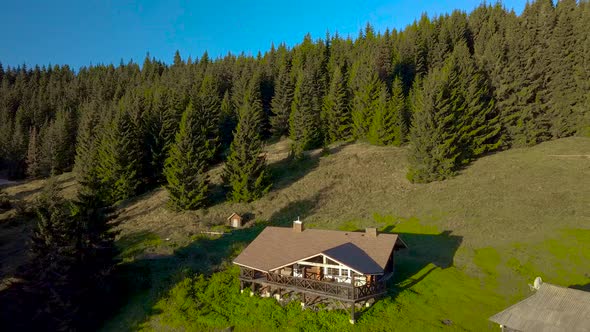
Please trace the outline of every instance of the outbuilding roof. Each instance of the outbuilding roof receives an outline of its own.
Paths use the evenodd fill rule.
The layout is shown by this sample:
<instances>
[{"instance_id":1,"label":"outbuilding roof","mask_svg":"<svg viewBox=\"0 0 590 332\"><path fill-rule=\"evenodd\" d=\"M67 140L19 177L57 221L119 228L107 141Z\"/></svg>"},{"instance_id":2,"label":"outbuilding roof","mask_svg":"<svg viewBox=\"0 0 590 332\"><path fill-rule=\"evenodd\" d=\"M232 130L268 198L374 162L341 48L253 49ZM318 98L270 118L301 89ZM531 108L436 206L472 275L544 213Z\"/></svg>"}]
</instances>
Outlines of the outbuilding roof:
<instances>
[{"instance_id":1,"label":"outbuilding roof","mask_svg":"<svg viewBox=\"0 0 590 332\"><path fill-rule=\"evenodd\" d=\"M240 265L265 272L273 270L319 254L323 254L357 271L367 274L378 274L383 273L394 247L407 247L396 234L383 234L371 235L364 232L351 232L315 229L305 229L299 232L289 227L266 227L259 235L239 256L235 258L234 263Z\"/></svg>"},{"instance_id":2,"label":"outbuilding roof","mask_svg":"<svg viewBox=\"0 0 590 332\"><path fill-rule=\"evenodd\" d=\"M515 304L490 318L490 320L511 329L522 331L548 332L567 331L575 332L590 331L590 292L558 286L547 283L542 283L533 295L520 302Z\"/></svg>"}]
</instances>

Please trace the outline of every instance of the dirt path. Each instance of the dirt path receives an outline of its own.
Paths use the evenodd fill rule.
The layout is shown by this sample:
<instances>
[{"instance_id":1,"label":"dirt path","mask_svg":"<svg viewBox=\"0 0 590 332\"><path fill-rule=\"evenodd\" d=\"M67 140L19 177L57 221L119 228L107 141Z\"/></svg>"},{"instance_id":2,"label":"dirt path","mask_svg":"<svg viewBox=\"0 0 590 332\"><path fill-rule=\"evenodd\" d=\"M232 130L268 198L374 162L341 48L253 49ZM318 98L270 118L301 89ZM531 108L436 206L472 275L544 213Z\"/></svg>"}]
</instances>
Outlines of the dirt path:
<instances>
[{"instance_id":1,"label":"dirt path","mask_svg":"<svg viewBox=\"0 0 590 332\"><path fill-rule=\"evenodd\" d=\"M0 178L0 186L13 184L15 183L14 181L10 181L5 179Z\"/></svg>"}]
</instances>

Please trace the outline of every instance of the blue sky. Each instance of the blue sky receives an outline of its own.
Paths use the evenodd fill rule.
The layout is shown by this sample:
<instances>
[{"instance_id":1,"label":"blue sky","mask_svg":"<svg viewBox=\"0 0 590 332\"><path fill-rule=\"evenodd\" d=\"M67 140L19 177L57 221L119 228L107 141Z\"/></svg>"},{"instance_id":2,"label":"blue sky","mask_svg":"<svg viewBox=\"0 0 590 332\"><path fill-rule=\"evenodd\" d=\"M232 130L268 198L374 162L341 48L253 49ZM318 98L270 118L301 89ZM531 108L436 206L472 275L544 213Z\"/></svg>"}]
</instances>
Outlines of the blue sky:
<instances>
[{"instance_id":1,"label":"blue sky","mask_svg":"<svg viewBox=\"0 0 590 332\"><path fill-rule=\"evenodd\" d=\"M222 56L229 52L253 54L269 49L272 42L277 45L283 41L290 46L299 43L307 32L311 33L314 39L324 37L327 31L355 37L368 21L379 31L384 31L386 27L401 29L419 17L425 11L431 16L449 12L455 9L470 11L479 5L480 1L474 0L422 0L310 1L306 0L292 1L135 1L117 0L39 1L17 0L0 3L0 30L2 34L0 45L0 62L5 66L45 64L68 64L76 68L89 64L126 62L131 58L140 64L147 53L169 64L177 48L185 60L190 54L193 58L200 57L206 49L212 57ZM520 13L526 2L522 0L506 0L503 5Z\"/></svg>"}]
</instances>

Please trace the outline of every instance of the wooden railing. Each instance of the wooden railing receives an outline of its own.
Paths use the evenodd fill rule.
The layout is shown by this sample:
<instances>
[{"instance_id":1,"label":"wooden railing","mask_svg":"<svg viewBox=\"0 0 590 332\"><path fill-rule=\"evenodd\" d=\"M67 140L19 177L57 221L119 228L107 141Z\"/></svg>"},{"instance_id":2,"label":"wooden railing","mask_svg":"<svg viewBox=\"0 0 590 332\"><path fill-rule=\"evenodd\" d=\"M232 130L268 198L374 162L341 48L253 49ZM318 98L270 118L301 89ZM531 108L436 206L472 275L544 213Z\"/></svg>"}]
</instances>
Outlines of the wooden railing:
<instances>
[{"instance_id":1,"label":"wooden railing","mask_svg":"<svg viewBox=\"0 0 590 332\"><path fill-rule=\"evenodd\" d=\"M296 289L307 290L346 300L358 300L373 297L381 294L386 291L386 285L385 281L379 281L370 283L360 286L353 286L353 284L324 281L306 278L297 277L275 273L263 273L259 271L243 267L240 267L240 279L247 281L263 281L269 283L296 288Z\"/></svg>"},{"instance_id":2,"label":"wooden railing","mask_svg":"<svg viewBox=\"0 0 590 332\"><path fill-rule=\"evenodd\" d=\"M299 288L299 289L308 290L347 300L356 300L365 298L369 298L384 293L386 289L384 283L378 282L361 286L353 286L352 284L322 281L278 274L276 273L268 273L266 276L266 280L271 283Z\"/></svg>"}]
</instances>

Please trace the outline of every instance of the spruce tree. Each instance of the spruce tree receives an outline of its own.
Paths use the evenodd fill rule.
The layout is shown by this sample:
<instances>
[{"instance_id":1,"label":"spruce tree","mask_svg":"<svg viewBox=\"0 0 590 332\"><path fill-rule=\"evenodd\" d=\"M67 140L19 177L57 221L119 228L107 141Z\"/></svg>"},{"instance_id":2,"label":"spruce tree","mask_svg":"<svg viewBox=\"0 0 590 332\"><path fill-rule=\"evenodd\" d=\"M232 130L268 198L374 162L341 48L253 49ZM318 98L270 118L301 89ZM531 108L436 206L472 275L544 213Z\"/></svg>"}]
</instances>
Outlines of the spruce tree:
<instances>
[{"instance_id":1,"label":"spruce tree","mask_svg":"<svg viewBox=\"0 0 590 332\"><path fill-rule=\"evenodd\" d=\"M99 162L98 167L98 174L102 184L105 189L105 195L104 199L107 204L113 204L117 202L131 197L135 195L140 184L139 174L140 170L141 153L139 143L136 134L136 130L129 113L124 109L116 111L104 130L98 151Z\"/></svg>"},{"instance_id":2,"label":"spruce tree","mask_svg":"<svg viewBox=\"0 0 590 332\"><path fill-rule=\"evenodd\" d=\"M233 132L235 129L237 120L236 119L236 115L230 98L229 91L226 91L220 105L220 125L219 129L220 135L220 149L223 154L229 147L233 138Z\"/></svg>"},{"instance_id":3,"label":"spruce tree","mask_svg":"<svg viewBox=\"0 0 590 332\"><path fill-rule=\"evenodd\" d=\"M112 230L111 219L105 212L102 202L94 197L86 196L71 202L63 199L54 179L50 180L35 205L35 209L38 219L36 227L31 237L31 261L27 267L25 274L27 294L32 297L32 304L37 307L37 314L33 319L33 324L48 330L84 330L95 326L97 313L105 310L101 305L113 297L109 293L111 281L109 277L115 266L117 252L114 242L115 234Z\"/></svg>"},{"instance_id":4,"label":"spruce tree","mask_svg":"<svg viewBox=\"0 0 590 332\"><path fill-rule=\"evenodd\" d=\"M449 61L458 75L458 85L451 88L457 92L455 101L462 104L453 106L459 112L458 116L457 131L460 136L459 147L462 152L460 159L463 165L487 152L497 150L503 143L503 138L500 120L492 93L489 87L489 82L485 74L480 70L470 54L466 44L458 44Z\"/></svg>"},{"instance_id":5,"label":"spruce tree","mask_svg":"<svg viewBox=\"0 0 590 332\"><path fill-rule=\"evenodd\" d=\"M230 149L229 155L226 161L223 176L224 182L229 188L228 199L235 202L249 202L260 198L267 193L271 186L266 169L266 162L263 154L262 143L260 136L260 127L262 115L262 108L257 94L257 90L255 86L250 85L242 95L244 99L238 111L238 123Z\"/></svg>"},{"instance_id":6,"label":"spruce tree","mask_svg":"<svg viewBox=\"0 0 590 332\"><path fill-rule=\"evenodd\" d=\"M219 146L219 124L221 113L220 107L221 102L219 98L217 83L212 75L208 74L203 78L202 83L194 103L193 107L198 108L197 113L200 114L200 123L199 123L208 142L207 145L210 149L209 154L209 158L213 158L216 154Z\"/></svg>"},{"instance_id":7,"label":"spruce tree","mask_svg":"<svg viewBox=\"0 0 590 332\"><path fill-rule=\"evenodd\" d=\"M353 137L357 139L362 139L366 138L373 119L373 115L380 106L380 100L382 91L384 84L380 81L376 72L372 72L370 73L365 73L363 78L359 78L360 82L358 89L354 90L354 96L352 102L351 108L352 127Z\"/></svg>"},{"instance_id":8,"label":"spruce tree","mask_svg":"<svg viewBox=\"0 0 590 332\"><path fill-rule=\"evenodd\" d=\"M175 142L171 147L166 162L164 171L167 181L166 187L168 191L170 200L169 201L170 206L177 210L192 210L204 207L207 196L208 188L208 179L207 170L209 162L211 158L211 151L204 127L203 118L193 106L193 102L190 102L181 119L179 130L176 135Z\"/></svg>"},{"instance_id":9,"label":"spruce tree","mask_svg":"<svg viewBox=\"0 0 590 332\"><path fill-rule=\"evenodd\" d=\"M41 174L41 162L40 141L37 129L36 127L32 127L29 132L29 139L27 153L27 161L26 159L27 167L27 176L33 178L38 178Z\"/></svg>"},{"instance_id":10,"label":"spruce tree","mask_svg":"<svg viewBox=\"0 0 590 332\"><path fill-rule=\"evenodd\" d=\"M154 92L152 106L149 111L145 113L146 140L148 152L150 174L153 178L151 180L158 183L165 181L165 177L163 173L166 158L170 147L174 141L174 136L178 127L179 115L175 109L170 104L168 90L160 88Z\"/></svg>"},{"instance_id":11,"label":"spruce tree","mask_svg":"<svg viewBox=\"0 0 590 332\"><path fill-rule=\"evenodd\" d=\"M80 314L78 305L80 301L78 290L75 284L82 281L76 279L75 268L77 264L77 242L78 230L75 221L70 215L69 204L60 195L55 180L50 180L35 204L35 210L38 221L31 237L31 260L25 272L25 277L28 281L25 288L28 295L34 298L39 307L37 311L42 314L35 316L35 323L51 330L64 330L71 329L76 315Z\"/></svg>"},{"instance_id":12,"label":"spruce tree","mask_svg":"<svg viewBox=\"0 0 590 332\"><path fill-rule=\"evenodd\" d=\"M382 89L379 102L367 135L368 141L373 144L380 145L400 145L404 139L405 133L405 102L403 94L401 81L398 77L394 82L392 88L392 96L388 99L388 94L384 86Z\"/></svg>"},{"instance_id":13,"label":"spruce tree","mask_svg":"<svg viewBox=\"0 0 590 332\"><path fill-rule=\"evenodd\" d=\"M73 172L80 187L78 195L91 197L104 198L104 187L101 183L101 179L99 175L99 158L100 132L105 129L98 119L99 115L98 109L93 108L99 106L95 105L87 105L83 108L76 143L76 151L75 162Z\"/></svg>"},{"instance_id":14,"label":"spruce tree","mask_svg":"<svg viewBox=\"0 0 590 332\"><path fill-rule=\"evenodd\" d=\"M427 76L419 93L414 99L415 103L410 134L410 147L408 159L410 165L407 177L411 182L428 182L447 179L456 173L460 152L457 145L458 141L455 124L457 115L453 109L452 95L457 92L451 89L456 83L457 78L451 66L447 64L440 70L434 70Z\"/></svg>"},{"instance_id":15,"label":"spruce tree","mask_svg":"<svg viewBox=\"0 0 590 332\"><path fill-rule=\"evenodd\" d=\"M351 138L351 119L349 103L349 94L346 85L346 79L339 66L336 66L332 75L329 90L323 101L322 108L322 115L325 133L325 141L329 144L341 140L345 140Z\"/></svg>"},{"instance_id":16,"label":"spruce tree","mask_svg":"<svg viewBox=\"0 0 590 332\"><path fill-rule=\"evenodd\" d=\"M289 133L289 121L294 93L294 89L291 76L287 66L283 65L280 69L275 90L275 94L271 102L271 110L273 114L271 118L271 131L275 137L280 137Z\"/></svg>"},{"instance_id":17,"label":"spruce tree","mask_svg":"<svg viewBox=\"0 0 590 332\"><path fill-rule=\"evenodd\" d=\"M295 157L298 158L302 157L304 151L310 149L318 147L322 142L320 122L320 106L317 92L314 88L314 75L310 70L300 71L297 80L289 123L290 137L293 141L292 149Z\"/></svg>"},{"instance_id":18,"label":"spruce tree","mask_svg":"<svg viewBox=\"0 0 590 332\"><path fill-rule=\"evenodd\" d=\"M56 175L70 170L75 158L75 146L71 143L75 139L72 113L68 111L58 111L55 119L51 121L44 132L42 152L43 154L43 161L49 174Z\"/></svg>"},{"instance_id":19,"label":"spruce tree","mask_svg":"<svg viewBox=\"0 0 590 332\"><path fill-rule=\"evenodd\" d=\"M562 0L557 3L556 14L556 24L552 34L549 46L549 50L551 58L550 75L550 79L548 83L548 89L550 94L550 98L548 110L548 115L551 126L551 134L553 138L558 138L572 135L576 132L581 121L582 116L577 105L580 100L580 94L585 93L578 89L575 78L575 68L577 60L575 50L577 43L575 30L577 21L576 4L576 0Z\"/></svg>"}]
</instances>

